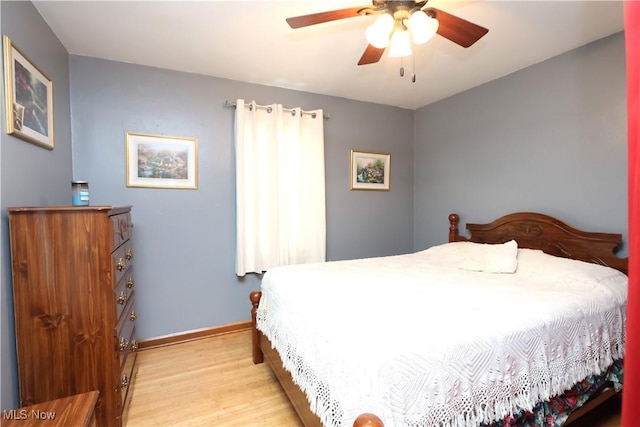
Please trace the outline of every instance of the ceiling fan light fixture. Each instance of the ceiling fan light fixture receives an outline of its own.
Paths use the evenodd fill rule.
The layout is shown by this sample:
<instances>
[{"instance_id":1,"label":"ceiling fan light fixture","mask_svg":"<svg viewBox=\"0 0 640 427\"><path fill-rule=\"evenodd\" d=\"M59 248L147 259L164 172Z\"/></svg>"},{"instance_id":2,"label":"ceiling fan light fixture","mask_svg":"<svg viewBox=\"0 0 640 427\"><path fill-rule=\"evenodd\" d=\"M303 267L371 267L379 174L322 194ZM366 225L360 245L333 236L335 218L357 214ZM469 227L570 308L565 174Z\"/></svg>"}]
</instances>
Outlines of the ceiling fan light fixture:
<instances>
[{"instance_id":1,"label":"ceiling fan light fixture","mask_svg":"<svg viewBox=\"0 0 640 427\"><path fill-rule=\"evenodd\" d=\"M388 56L393 58L398 57L410 56L412 53L410 36L409 31L400 29L394 31L391 37L390 48Z\"/></svg>"},{"instance_id":2,"label":"ceiling fan light fixture","mask_svg":"<svg viewBox=\"0 0 640 427\"><path fill-rule=\"evenodd\" d=\"M408 26L411 31L413 36L413 40L415 44L421 44L425 43L435 35L439 27L439 23L437 19L431 17L421 10L417 10L411 15L408 21Z\"/></svg>"},{"instance_id":3,"label":"ceiling fan light fixture","mask_svg":"<svg viewBox=\"0 0 640 427\"><path fill-rule=\"evenodd\" d=\"M390 34L394 25L394 19L389 13L383 13L366 29L365 36L368 42L376 48L386 48L389 43Z\"/></svg>"}]
</instances>

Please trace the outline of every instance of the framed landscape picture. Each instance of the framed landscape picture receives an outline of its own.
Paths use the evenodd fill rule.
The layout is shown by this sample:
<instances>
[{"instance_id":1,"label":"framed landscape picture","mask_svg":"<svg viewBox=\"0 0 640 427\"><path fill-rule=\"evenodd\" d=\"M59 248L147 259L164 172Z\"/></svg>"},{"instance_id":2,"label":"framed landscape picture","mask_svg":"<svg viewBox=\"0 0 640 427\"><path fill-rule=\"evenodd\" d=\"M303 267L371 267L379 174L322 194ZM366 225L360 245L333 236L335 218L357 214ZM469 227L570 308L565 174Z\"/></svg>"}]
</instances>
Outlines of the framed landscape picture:
<instances>
[{"instance_id":1,"label":"framed landscape picture","mask_svg":"<svg viewBox=\"0 0 640 427\"><path fill-rule=\"evenodd\" d=\"M390 187L390 154L380 152L351 150L351 164L350 173L351 179L350 190L380 190L389 191Z\"/></svg>"},{"instance_id":2,"label":"framed landscape picture","mask_svg":"<svg viewBox=\"0 0 640 427\"><path fill-rule=\"evenodd\" d=\"M52 81L31 61L15 46L9 37L3 35L4 71L5 97L5 120L7 133L51 150L54 148L53 122L53 88Z\"/></svg>"},{"instance_id":3,"label":"framed landscape picture","mask_svg":"<svg viewBox=\"0 0 640 427\"><path fill-rule=\"evenodd\" d=\"M127 187L142 187L180 189L197 189L198 161L196 138L158 135L128 132L126 136L126 177Z\"/></svg>"}]
</instances>

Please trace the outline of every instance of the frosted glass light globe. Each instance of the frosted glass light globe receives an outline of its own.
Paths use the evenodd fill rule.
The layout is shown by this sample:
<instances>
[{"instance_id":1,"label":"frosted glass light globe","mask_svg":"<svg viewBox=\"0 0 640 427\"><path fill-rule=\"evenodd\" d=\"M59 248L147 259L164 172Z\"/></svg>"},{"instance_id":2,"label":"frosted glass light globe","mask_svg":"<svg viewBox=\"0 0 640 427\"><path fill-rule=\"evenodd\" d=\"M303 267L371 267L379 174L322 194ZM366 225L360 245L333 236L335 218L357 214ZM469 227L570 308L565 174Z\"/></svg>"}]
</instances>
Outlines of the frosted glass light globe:
<instances>
[{"instance_id":1,"label":"frosted glass light globe","mask_svg":"<svg viewBox=\"0 0 640 427\"><path fill-rule=\"evenodd\" d=\"M378 17L375 22L366 29L365 36L368 42L376 48L385 48L389 43L389 37L394 24L394 19L389 13L384 13Z\"/></svg>"},{"instance_id":2,"label":"frosted glass light globe","mask_svg":"<svg viewBox=\"0 0 640 427\"><path fill-rule=\"evenodd\" d=\"M410 17L408 21L408 26L413 36L413 40L415 44L421 44L425 43L435 35L439 26L437 19L432 18L422 11L415 11Z\"/></svg>"}]
</instances>

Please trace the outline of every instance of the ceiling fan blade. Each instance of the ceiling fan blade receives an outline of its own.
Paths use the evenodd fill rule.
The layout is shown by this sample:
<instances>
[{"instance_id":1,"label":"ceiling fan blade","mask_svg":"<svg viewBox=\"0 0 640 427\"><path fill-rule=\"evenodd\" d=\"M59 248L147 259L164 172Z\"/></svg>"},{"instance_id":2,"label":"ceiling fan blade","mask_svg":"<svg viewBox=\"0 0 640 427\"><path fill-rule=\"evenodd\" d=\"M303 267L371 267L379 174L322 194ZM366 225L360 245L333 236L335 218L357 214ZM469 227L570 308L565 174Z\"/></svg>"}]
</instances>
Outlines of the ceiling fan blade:
<instances>
[{"instance_id":1,"label":"ceiling fan blade","mask_svg":"<svg viewBox=\"0 0 640 427\"><path fill-rule=\"evenodd\" d=\"M439 27L437 33L438 34L461 46L466 48L471 46L486 34L489 30L483 27L435 8L425 8L424 12L439 20Z\"/></svg>"},{"instance_id":2,"label":"ceiling fan blade","mask_svg":"<svg viewBox=\"0 0 640 427\"><path fill-rule=\"evenodd\" d=\"M299 28L317 24L337 20L359 16L362 10L371 8L371 6L359 6L361 7L356 7L317 13L287 18L285 19L292 29Z\"/></svg>"},{"instance_id":3,"label":"ceiling fan blade","mask_svg":"<svg viewBox=\"0 0 640 427\"><path fill-rule=\"evenodd\" d=\"M363 65L370 64L378 62L381 58L385 48L378 48L370 44L369 44L366 49L358 63L358 65Z\"/></svg>"}]
</instances>

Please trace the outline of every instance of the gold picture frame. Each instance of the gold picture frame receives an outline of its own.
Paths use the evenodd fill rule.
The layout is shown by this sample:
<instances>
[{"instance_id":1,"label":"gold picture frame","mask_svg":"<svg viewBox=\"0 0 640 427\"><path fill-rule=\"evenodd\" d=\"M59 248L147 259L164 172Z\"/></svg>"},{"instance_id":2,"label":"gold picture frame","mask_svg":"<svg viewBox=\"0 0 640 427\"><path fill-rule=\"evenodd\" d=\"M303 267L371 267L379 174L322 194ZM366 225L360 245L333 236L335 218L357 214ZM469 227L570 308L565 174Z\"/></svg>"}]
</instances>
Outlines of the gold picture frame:
<instances>
[{"instance_id":1,"label":"gold picture frame","mask_svg":"<svg viewBox=\"0 0 640 427\"><path fill-rule=\"evenodd\" d=\"M126 187L139 187L177 189L198 189L198 169L197 138L161 135L131 132L126 132Z\"/></svg>"},{"instance_id":2,"label":"gold picture frame","mask_svg":"<svg viewBox=\"0 0 640 427\"><path fill-rule=\"evenodd\" d=\"M7 133L50 150L54 149L53 108L53 84L50 78L39 68L5 35L3 39L5 96L5 120Z\"/></svg>"},{"instance_id":3,"label":"gold picture frame","mask_svg":"<svg viewBox=\"0 0 640 427\"><path fill-rule=\"evenodd\" d=\"M390 154L388 153L373 151L362 151L351 149L351 156L350 179L350 190L375 190L390 191Z\"/></svg>"}]
</instances>

